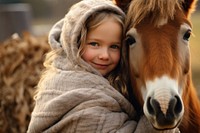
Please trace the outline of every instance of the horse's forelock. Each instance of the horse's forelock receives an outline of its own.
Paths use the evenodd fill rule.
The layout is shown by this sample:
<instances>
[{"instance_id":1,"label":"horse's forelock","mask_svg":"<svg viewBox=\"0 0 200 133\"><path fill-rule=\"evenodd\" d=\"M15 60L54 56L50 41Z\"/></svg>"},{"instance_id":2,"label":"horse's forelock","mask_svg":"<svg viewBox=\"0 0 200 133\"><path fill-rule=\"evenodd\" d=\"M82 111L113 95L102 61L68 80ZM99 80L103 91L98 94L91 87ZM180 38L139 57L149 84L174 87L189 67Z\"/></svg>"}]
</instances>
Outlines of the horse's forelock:
<instances>
[{"instance_id":1,"label":"horse's forelock","mask_svg":"<svg viewBox=\"0 0 200 133\"><path fill-rule=\"evenodd\" d=\"M155 26L159 25L160 20L171 18L169 19L173 19L176 9L176 7L180 8L181 5L180 4L182 0L133 0L130 4L129 9L127 15L127 24L130 25L130 24L134 26L137 24L147 16L151 15L152 20L151 20L154 24Z\"/></svg>"}]
</instances>

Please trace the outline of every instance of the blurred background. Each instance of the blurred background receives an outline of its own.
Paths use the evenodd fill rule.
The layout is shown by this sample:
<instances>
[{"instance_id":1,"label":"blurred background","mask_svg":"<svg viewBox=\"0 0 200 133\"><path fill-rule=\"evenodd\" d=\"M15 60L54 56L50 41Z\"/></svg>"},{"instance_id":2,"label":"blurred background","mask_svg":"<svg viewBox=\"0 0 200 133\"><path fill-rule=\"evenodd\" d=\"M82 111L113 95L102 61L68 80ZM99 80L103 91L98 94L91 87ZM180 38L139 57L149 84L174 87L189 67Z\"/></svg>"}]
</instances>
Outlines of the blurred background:
<instances>
[{"instance_id":1,"label":"blurred background","mask_svg":"<svg viewBox=\"0 0 200 133\"><path fill-rule=\"evenodd\" d=\"M43 62L45 53L49 51L49 47L47 43L47 36L50 29L57 21L64 17L68 10L71 5L81 0L0 0L0 69L0 100L1 104L0 109L0 132L3 133L25 133L30 119L30 115L33 108L34 107L33 98L35 90L35 86L37 85L41 72L43 68ZM199 0L196 12L191 16L191 20L193 25L193 35L191 38L190 42L193 80L196 87L200 98L200 2Z\"/></svg>"},{"instance_id":2,"label":"blurred background","mask_svg":"<svg viewBox=\"0 0 200 133\"><path fill-rule=\"evenodd\" d=\"M69 7L74 3L81 0L0 0L0 30L1 28L0 35L0 41L2 41L7 38L11 35L16 32L20 33L22 31L26 30L30 32L35 35L42 35L48 33L49 30L52 25L58 20L63 17L64 17L65 13L67 13Z\"/></svg>"}]
</instances>

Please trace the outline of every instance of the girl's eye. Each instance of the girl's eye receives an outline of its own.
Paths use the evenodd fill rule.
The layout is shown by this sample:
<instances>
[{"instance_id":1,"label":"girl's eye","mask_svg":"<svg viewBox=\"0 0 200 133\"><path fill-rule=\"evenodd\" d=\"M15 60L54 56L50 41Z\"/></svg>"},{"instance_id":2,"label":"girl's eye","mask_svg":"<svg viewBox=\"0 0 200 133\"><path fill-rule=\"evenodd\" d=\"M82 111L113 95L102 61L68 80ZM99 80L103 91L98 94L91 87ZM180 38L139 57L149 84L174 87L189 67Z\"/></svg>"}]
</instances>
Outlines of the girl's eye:
<instances>
[{"instance_id":1,"label":"girl's eye","mask_svg":"<svg viewBox=\"0 0 200 133\"><path fill-rule=\"evenodd\" d=\"M120 49L120 46L118 45L111 45L111 48L116 49Z\"/></svg>"},{"instance_id":2,"label":"girl's eye","mask_svg":"<svg viewBox=\"0 0 200 133\"><path fill-rule=\"evenodd\" d=\"M89 45L97 47L98 46L100 45L96 42L90 42Z\"/></svg>"}]
</instances>

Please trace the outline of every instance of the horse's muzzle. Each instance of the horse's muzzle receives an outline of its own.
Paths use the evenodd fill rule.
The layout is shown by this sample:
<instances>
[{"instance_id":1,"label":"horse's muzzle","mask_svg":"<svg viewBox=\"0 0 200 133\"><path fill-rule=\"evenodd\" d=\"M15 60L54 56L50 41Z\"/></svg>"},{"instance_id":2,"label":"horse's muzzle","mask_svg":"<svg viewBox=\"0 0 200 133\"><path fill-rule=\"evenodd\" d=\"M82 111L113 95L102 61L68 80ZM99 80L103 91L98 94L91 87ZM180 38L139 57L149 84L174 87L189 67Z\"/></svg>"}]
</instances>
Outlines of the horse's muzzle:
<instances>
[{"instance_id":1,"label":"horse's muzzle","mask_svg":"<svg viewBox=\"0 0 200 133\"><path fill-rule=\"evenodd\" d=\"M147 110L149 113L149 114L151 117L150 121L155 128L158 129L170 129L175 127L179 124L182 114L183 106L181 100L179 96L174 96L169 100L168 107L166 107L166 112L164 112L162 111L160 102L158 100L151 97L148 97L146 107L147 105Z\"/></svg>"}]
</instances>

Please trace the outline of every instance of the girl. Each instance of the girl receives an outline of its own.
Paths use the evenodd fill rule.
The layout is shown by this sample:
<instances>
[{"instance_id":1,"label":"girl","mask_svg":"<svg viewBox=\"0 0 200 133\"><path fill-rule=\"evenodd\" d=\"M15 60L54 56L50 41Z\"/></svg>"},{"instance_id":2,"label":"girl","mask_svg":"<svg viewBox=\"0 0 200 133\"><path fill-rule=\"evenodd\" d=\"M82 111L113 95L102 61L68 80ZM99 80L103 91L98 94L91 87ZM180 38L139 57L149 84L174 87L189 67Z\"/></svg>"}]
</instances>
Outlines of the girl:
<instances>
[{"instance_id":1,"label":"girl","mask_svg":"<svg viewBox=\"0 0 200 133\"><path fill-rule=\"evenodd\" d=\"M41 79L38 85L38 92L36 96L36 104L32 113L32 117L29 125L28 132L33 133L45 132L86 133L92 133L99 132L103 133L112 132L120 132L125 133L154 131L151 125L146 121L146 117L141 119L137 126L134 120L136 113L132 106L121 93L126 94L126 88L122 70L123 62L120 57L122 44L123 31L124 13L109 0L83 0L73 6L66 16L54 26L50 32L49 41L52 51L47 56L45 64L46 70Z\"/></svg>"}]
</instances>

